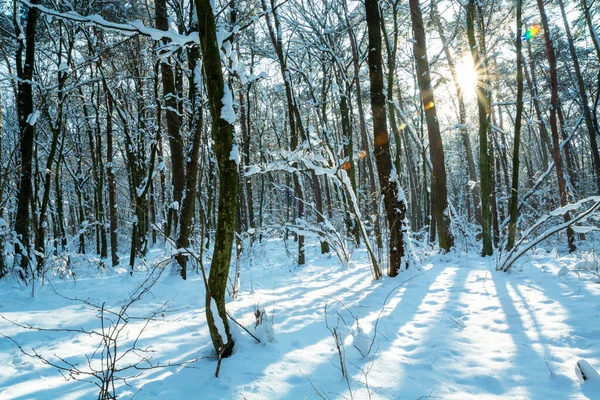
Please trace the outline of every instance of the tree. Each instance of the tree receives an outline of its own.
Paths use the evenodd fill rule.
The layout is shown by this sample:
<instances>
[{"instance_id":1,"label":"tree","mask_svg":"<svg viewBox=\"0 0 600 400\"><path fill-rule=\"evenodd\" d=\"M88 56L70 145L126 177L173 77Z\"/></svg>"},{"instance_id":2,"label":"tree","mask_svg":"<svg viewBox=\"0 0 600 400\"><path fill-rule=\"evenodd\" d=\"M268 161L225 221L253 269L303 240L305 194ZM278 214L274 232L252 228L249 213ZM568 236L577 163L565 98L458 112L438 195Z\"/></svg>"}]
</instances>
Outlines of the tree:
<instances>
[{"instance_id":1,"label":"tree","mask_svg":"<svg viewBox=\"0 0 600 400\"><path fill-rule=\"evenodd\" d=\"M562 161L560 141L558 131L557 115L558 103L558 78L556 57L545 7L543 0L537 0L538 7L544 32L544 38L547 61L549 65L550 73L551 96L549 114L550 112L550 123L552 144L551 153L556 168L560 199L560 203L564 208L568 203L568 196ZM567 229L567 237L569 252L576 251L574 232L570 225ZM563 217L565 224L571 220L569 212L565 212Z\"/></svg>"},{"instance_id":2,"label":"tree","mask_svg":"<svg viewBox=\"0 0 600 400\"><path fill-rule=\"evenodd\" d=\"M454 239L450 229L450 212L448 208L446 173L444 152L436 108L437 107L431 82L427 52L427 42L419 0L410 0L410 9L414 41L414 53L416 65L417 79L419 87L421 100L425 114L430 146L430 158L433 166L432 177L432 198L431 202L433 221L437 227L437 234L440 248L447 252L454 246Z\"/></svg>"},{"instance_id":3,"label":"tree","mask_svg":"<svg viewBox=\"0 0 600 400\"><path fill-rule=\"evenodd\" d=\"M483 17L480 10L476 11L476 5L474 0L470 0L467 6L466 20L468 41L471 55L476 69L477 77L476 89L479 123L479 160L481 195L482 233L482 256L492 255L493 249L491 229L492 229L492 187L491 160L489 155L488 144L491 127L491 102L489 88L490 83L488 79L484 27L479 24L479 43L475 38L475 18L479 16L479 21L483 23Z\"/></svg>"},{"instance_id":4,"label":"tree","mask_svg":"<svg viewBox=\"0 0 600 400\"><path fill-rule=\"evenodd\" d=\"M377 0L365 0L368 35L368 57L372 113L373 117L373 127L375 147L374 151L380 185L389 228L389 276L394 277L408 266L408 246L406 242L407 235L406 218L407 208L403 192L399 186L397 174L391 175L393 171L387 126L386 107L386 97L384 91L384 84L382 54L382 43L380 27L381 19Z\"/></svg>"},{"instance_id":5,"label":"tree","mask_svg":"<svg viewBox=\"0 0 600 400\"><path fill-rule=\"evenodd\" d=\"M165 108L167 132L170 149L172 168L173 203L169 208L168 220L166 230L167 237L171 234L171 230L176 233L178 224L178 210L181 208L182 196L186 182L184 147L183 139L181 130L182 126L182 118L180 115L178 102L179 94L176 86L174 72L169 60L165 59L160 62ZM169 30L166 0L155 0L155 20L156 28L165 31ZM163 37L163 44L169 43L167 39ZM182 267L181 275L184 276L185 272Z\"/></svg>"},{"instance_id":6,"label":"tree","mask_svg":"<svg viewBox=\"0 0 600 400\"><path fill-rule=\"evenodd\" d=\"M233 122L231 118L232 96L229 88L225 86L221 63L220 49L218 45L215 21L210 0L195 0L198 19L198 24L203 67L206 83L212 125L211 129L220 176L218 216L211 267L207 283L206 302L206 315L213 345L219 357L227 357L231 355L234 345L225 308L225 295L235 228L235 219L237 203L238 174L236 161L230 157L233 145ZM229 99L226 104L224 99Z\"/></svg>"},{"instance_id":7,"label":"tree","mask_svg":"<svg viewBox=\"0 0 600 400\"><path fill-rule=\"evenodd\" d=\"M518 216L519 173L519 168L520 162L519 153L521 138L521 123L523 108L523 66L522 43L522 0L517 0L516 19L516 36L515 40L517 68L517 89L516 110L513 147L512 170L512 183L510 195L509 228L507 242L507 250L511 250L515 242Z\"/></svg>"},{"instance_id":8,"label":"tree","mask_svg":"<svg viewBox=\"0 0 600 400\"><path fill-rule=\"evenodd\" d=\"M35 35L39 12L36 7L30 7L27 12L27 21L24 34L21 30L21 25L18 21L19 15L19 9L15 0L14 7L14 24L18 41L18 47L16 55L16 62L18 81L17 108L20 132L20 146L21 166L18 201L15 223L15 232L19 241L15 247L15 260L19 265L19 277L26 283L32 272L30 264L30 220L29 207L32 195L33 170L32 166L33 154L33 147L35 135L35 125L37 117L34 113L34 100L32 91L35 56ZM39 0L32 0L32 4L39 4ZM23 51L25 51L25 59L23 64Z\"/></svg>"},{"instance_id":9,"label":"tree","mask_svg":"<svg viewBox=\"0 0 600 400\"><path fill-rule=\"evenodd\" d=\"M597 188L598 193L600 194L600 157L596 137L599 133L594 125L592 114L592 112L588 103L588 98L581 70L578 56L575 49L574 40L572 35L564 5L563 0L559 0L558 3L560 8L569 47L578 88L578 93L582 104L581 104L590 141L593 165L594 169Z\"/></svg>"},{"instance_id":10,"label":"tree","mask_svg":"<svg viewBox=\"0 0 600 400\"><path fill-rule=\"evenodd\" d=\"M444 25L438 12L436 2L432 2L432 17L434 20L443 45L444 53L449 67L457 99L459 121L461 138L463 143L464 151L464 155L467 161L469 179L472 183L477 181L476 170L471 143L467 126L467 113L464 98L464 90L461 86L456 68L456 61L451 52L449 40L444 31ZM479 187L475 186L470 189L472 196L474 213L476 222L481 225L481 217L480 202Z\"/></svg>"},{"instance_id":11,"label":"tree","mask_svg":"<svg viewBox=\"0 0 600 400\"><path fill-rule=\"evenodd\" d=\"M189 148L186 160L185 177L185 184L182 201L179 225L179 235L177 241L177 249L183 249L189 247L189 239L191 232L192 219L194 215L197 189L199 162L199 155L201 144L201 140L203 125L203 121L201 105L201 74L200 55L198 49L196 47L188 49L188 58L189 68L192 74L192 82L189 87L189 99L192 109L191 139L188 146ZM176 258L179 265L181 275L183 279L187 279L187 256L179 252ZM191 16L192 19L191 30L197 30L197 20Z\"/></svg>"},{"instance_id":12,"label":"tree","mask_svg":"<svg viewBox=\"0 0 600 400\"><path fill-rule=\"evenodd\" d=\"M284 85L287 104L287 110L290 133L290 151L298 151L300 140L304 140L304 133L298 107L296 103L295 96L293 92L290 71L287 64L282 42L280 21L276 11L276 4L275 0L270 0L270 12L265 0L261 0L262 7L264 11L270 38L276 53ZM304 217L304 207L305 197L300 177L297 173L293 173L294 190L294 194L298 205L297 210L297 219L300 220ZM305 265L305 252L304 243L305 239L303 233L298 233L298 265ZM270 22L273 18L273 23Z\"/></svg>"}]
</instances>

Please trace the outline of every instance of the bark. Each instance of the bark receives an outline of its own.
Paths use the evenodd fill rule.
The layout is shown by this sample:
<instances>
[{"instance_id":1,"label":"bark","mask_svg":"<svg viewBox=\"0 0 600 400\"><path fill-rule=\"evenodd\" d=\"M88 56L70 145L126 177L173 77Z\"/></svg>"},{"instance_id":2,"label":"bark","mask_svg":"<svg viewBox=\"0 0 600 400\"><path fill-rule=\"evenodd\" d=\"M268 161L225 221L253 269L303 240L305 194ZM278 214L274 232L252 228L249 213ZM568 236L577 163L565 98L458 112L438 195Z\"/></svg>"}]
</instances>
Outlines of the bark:
<instances>
[{"instance_id":1,"label":"bark","mask_svg":"<svg viewBox=\"0 0 600 400\"><path fill-rule=\"evenodd\" d=\"M97 224L96 228L97 234L97 243L98 253L103 261L107 256L108 246L105 225L104 198L103 199L104 185L104 164L102 154L102 143L100 134L101 130L100 108L97 104L95 108L96 132L94 133L90 125L86 124L91 159L92 161L92 174L94 182L94 197L96 205L96 218ZM96 92L99 100L100 98L100 85ZM83 107L84 116L87 113L87 107ZM83 91L80 89L80 95L83 99Z\"/></svg>"},{"instance_id":2,"label":"bark","mask_svg":"<svg viewBox=\"0 0 600 400\"><path fill-rule=\"evenodd\" d=\"M531 48L531 45L528 41L529 73L527 71L527 64L524 64L524 70L525 74L533 101L534 108L540 125L539 134L542 143L537 142L541 154L541 158L543 165L545 171L548 167L548 153L552 151L552 146L550 142L550 135L548 132L547 125L541 109L537 87L537 80ZM541 144L545 144L545 146Z\"/></svg>"},{"instance_id":3,"label":"bark","mask_svg":"<svg viewBox=\"0 0 600 400\"><path fill-rule=\"evenodd\" d=\"M168 222L165 234L169 236L173 233L177 232L178 220L178 211L182 206L182 196L186 182L184 147L181 131L182 125L182 119L178 111L180 106L177 100L179 96L179 92L176 85L173 68L168 59L161 62L161 72L163 88L163 97L166 111L165 112L168 138L170 148L171 160L172 184L173 190L172 199L173 203L169 208ZM155 24L157 29L165 31L169 30L166 0L155 0ZM165 37L162 44L166 44L168 41Z\"/></svg>"},{"instance_id":4,"label":"bark","mask_svg":"<svg viewBox=\"0 0 600 400\"><path fill-rule=\"evenodd\" d=\"M407 209L404 197L399 186L397 176L392 176L392 164L387 126L386 109L386 97L384 93L384 84L382 56L382 43L380 27L381 19L377 0L366 0L365 4L368 33L368 57L374 138L375 147L374 151L380 185L384 199L384 205L387 216L389 231L389 276L393 277L407 267L408 246L405 242L407 234L405 223Z\"/></svg>"},{"instance_id":5,"label":"bark","mask_svg":"<svg viewBox=\"0 0 600 400\"><path fill-rule=\"evenodd\" d=\"M347 88L346 93L340 94L339 99L339 105L341 121L341 126L344 139L344 156L346 160L344 166L350 180L352 189L354 193L357 193L356 180L356 170L354 165L353 144L353 138L350 120L350 112L347 93L349 88ZM356 245L356 246L360 246L360 236L358 216L353 215L348 206L345 210L346 214L346 223L347 229ZM351 200L346 199L347 202Z\"/></svg>"},{"instance_id":6,"label":"bark","mask_svg":"<svg viewBox=\"0 0 600 400\"><path fill-rule=\"evenodd\" d=\"M450 229L450 218L447 200L447 188L444 151L437 114L434 93L429 72L429 63L426 51L427 47L426 38L422 15L419 4L419 0L410 0L410 7L413 35L415 40L414 51L420 95L425 114L430 147L430 156L433 167L432 174L432 213L437 229L437 233L440 249L448 252L454 245L454 239Z\"/></svg>"},{"instance_id":7,"label":"bark","mask_svg":"<svg viewBox=\"0 0 600 400\"><path fill-rule=\"evenodd\" d=\"M436 2L432 2L432 11L438 32L444 46L444 52L450 71L457 97L459 116L460 131L461 137L465 151L465 155L468 167L469 179L472 182L477 182L476 170L471 143L467 127L466 114L466 107L464 101L464 95L462 87L460 85L456 69L456 64L451 52L437 8ZM478 186L474 186L471 191L475 219L478 224L481 224L480 191Z\"/></svg>"},{"instance_id":8,"label":"bark","mask_svg":"<svg viewBox=\"0 0 600 400\"><path fill-rule=\"evenodd\" d=\"M35 243L37 270L38 274L42 273L45 261L46 223L48 212L52 179L52 170L59 144L59 140L63 134L64 124L64 106L67 99L64 89L68 76L67 72L59 70L58 74L56 119L50 124L50 128L52 135L49 153L45 164L43 195L37 224L35 234ZM75 40L70 38L67 46L66 63L68 66L71 62L71 53ZM61 41L58 56L58 63L61 64L63 59L62 48L63 45ZM58 154L59 159L62 154Z\"/></svg>"},{"instance_id":9,"label":"bark","mask_svg":"<svg viewBox=\"0 0 600 400\"><path fill-rule=\"evenodd\" d=\"M242 134L243 146L243 166L249 166L251 161L250 158L250 140L249 131L251 124L249 93L249 88L244 92L240 93L240 122ZM246 198L248 221L248 227L253 230L255 229L254 196L251 177L242 177L246 191Z\"/></svg>"},{"instance_id":10,"label":"bark","mask_svg":"<svg viewBox=\"0 0 600 400\"><path fill-rule=\"evenodd\" d=\"M556 168L559 190L561 207L568 205L568 196L564 174L563 167L558 130L557 116L558 100L558 86L557 63L554 48L550 34L548 19L543 0L536 0L540 14L544 32L544 36L546 55L550 70L551 97L550 106L550 124L552 139L552 155ZM573 252L576 250L574 232L570 226L567 229L567 237L569 252ZM571 218L568 211L563 216L565 224L569 222Z\"/></svg>"},{"instance_id":11,"label":"bark","mask_svg":"<svg viewBox=\"0 0 600 400\"><path fill-rule=\"evenodd\" d=\"M6 178L4 178L5 172L3 168L4 164L2 140L0 140L0 221L3 221L4 213L3 201L4 193L6 182ZM8 269L6 265L5 254L5 240L3 234L0 238L0 279L4 277L7 273ZM0 138L3 137L2 96L0 92Z\"/></svg>"},{"instance_id":12,"label":"bark","mask_svg":"<svg viewBox=\"0 0 600 400\"><path fill-rule=\"evenodd\" d=\"M238 177L237 164L230 158L233 142L233 125L221 118L222 101L225 89L220 56L217 40L215 21L210 0L195 0L198 17L200 44L212 123L212 131L215 153L219 167L220 178L218 216L213 256L207 284L206 303L206 315L212 342L219 357L227 357L231 355L234 344L229 327L225 306L225 295L235 229L235 219L237 203ZM223 325L225 332L221 332L218 327ZM215 322L218 317L221 321L217 326ZM214 300L217 309L211 307Z\"/></svg>"},{"instance_id":13,"label":"bark","mask_svg":"<svg viewBox=\"0 0 600 400\"><path fill-rule=\"evenodd\" d=\"M108 192L109 218L109 233L111 252L111 259L113 267L119 264L118 247L118 238L117 234L118 224L118 219L116 197L116 186L114 170L113 147L113 110L112 99L108 94L106 97L106 107L107 111L106 122L107 161L106 165L106 169Z\"/></svg>"},{"instance_id":14,"label":"bark","mask_svg":"<svg viewBox=\"0 0 600 400\"><path fill-rule=\"evenodd\" d=\"M558 0L558 2L561 12L571 56L578 88L579 96L582 103L583 112L586 125L591 146L592 159L594 168L597 188L598 193L600 193L600 155L598 149L597 138L598 133L595 128L592 116L592 112L588 103L588 99L578 57L575 48L574 42L564 6L563 0Z\"/></svg>"},{"instance_id":15,"label":"bark","mask_svg":"<svg viewBox=\"0 0 600 400\"><path fill-rule=\"evenodd\" d=\"M487 73L485 43L483 39L484 32L480 32L480 43L477 43L475 35L475 23L476 9L475 0L470 0L467 9L467 36L473 62L476 68L477 78L477 83L476 88L479 123L479 160L481 195L482 233L482 256L487 256L492 255L493 251L492 236L492 190L491 161L489 155L488 144L490 133L490 123L491 107L489 93L489 81Z\"/></svg>"},{"instance_id":16,"label":"bark","mask_svg":"<svg viewBox=\"0 0 600 400\"><path fill-rule=\"evenodd\" d=\"M61 251L64 251L67 245L67 239L64 224L64 214L63 195L63 191L60 176L61 165L63 161L63 154L62 147L64 144L64 137L61 146L61 150L59 153L60 155L55 172L55 186L57 221L57 231L55 237L55 247L58 251L59 246L59 242L60 244Z\"/></svg>"},{"instance_id":17,"label":"bark","mask_svg":"<svg viewBox=\"0 0 600 400\"><path fill-rule=\"evenodd\" d=\"M513 170L510 196L509 213L509 223L507 245L507 250L511 250L515 244L518 213L519 170L520 160L520 145L521 127L523 107L523 67L522 44L522 0L517 0L516 21L517 28L515 41L516 49L517 75L517 88L516 111L513 147L513 156L512 160Z\"/></svg>"},{"instance_id":18,"label":"bark","mask_svg":"<svg viewBox=\"0 0 600 400\"><path fill-rule=\"evenodd\" d=\"M19 264L19 277L26 283L31 274L30 257L30 234L29 230L30 220L29 205L32 199L32 183L33 177L32 170L33 149L35 134L35 127L27 122L33 111L33 97L32 84L35 56L35 35L39 12L35 7L29 8L27 15L27 24L25 28L25 32L21 32L21 24L16 20L21 17L18 14L18 7L14 1L14 24L17 38L24 34L25 40L19 38L16 59L17 73L18 77L17 112L19 121L20 139L21 172L19 182L19 190L15 223L15 232L20 242L15 247L15 262ZM31 4L39 4L39 0L32 0ZM25 51L25 59L23 64L23 51Z\"/></svg>"},{"instance_id":19,"label":"bark","mask_svg":"<svg viewBox=\"0 0 600 400\"><path fill-rule=\"evenodd\" d=\"M379 249L383 249L383 241L381 231L381 225L378 213L377 188L373 163L367 131L362 100L362 90L360 80L360 66L359 62L360 58L356 37L353 27L349 20L346 2L343 2L344 6L345 20L348 27L348 33L352 55L354 74L354 83L356 88L357 104L362 149L364 156L364 162L367 168L369 189L370 191L368 198L371 209L370 215L375 215L374 227L377 246Z\"/></svg>"},{"instance_id":20,"label":"bark","mask_svg":"<svg viewBox=\"0 0 600 400\"><path fill-rule=\"evenodd\" d=\"M201 73L199 62L199 52L195 47L188 51L189 62L192 73L193 83L190 87L190 92L189 96L191 101L193 112L193 117L191 147L188 154L185 172L185 186L181 209L179 236L177 242L177 249L186 249L189 245L189 237L191 232L192 218L194 214L199 164L199 154L202 132L202 127L203 123L200 97L201 89L196 83L199 79L198 75ZM187 255L183 254L178 254L176 258L180 269L180 274L183 279L187 279Z\"/></svg>"}]
</instances>

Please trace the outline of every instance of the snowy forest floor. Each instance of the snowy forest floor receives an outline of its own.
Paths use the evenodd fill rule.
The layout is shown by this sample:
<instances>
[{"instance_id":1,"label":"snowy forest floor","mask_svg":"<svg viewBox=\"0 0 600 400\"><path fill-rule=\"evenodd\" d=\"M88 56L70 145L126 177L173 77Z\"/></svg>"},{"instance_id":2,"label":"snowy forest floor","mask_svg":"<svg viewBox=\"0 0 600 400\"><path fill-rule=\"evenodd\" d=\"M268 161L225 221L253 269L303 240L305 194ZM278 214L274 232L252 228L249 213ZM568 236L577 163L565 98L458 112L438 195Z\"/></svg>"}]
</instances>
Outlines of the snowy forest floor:
<instances>
[{"instance_id":1,"label":"snowy forest floor","mask_svg":"<svg viewBox=\"0 0 600 400\"><path fill-rule=\"evenodd\" d=\"M600 399L600 382L581 380L576 373L576 361L583 359L600 368L600 284L595 276L586 272L559 273L562 266L575 267L581 259L576 255L562 257L540 249L522 258L511 274L494 271L493 259L462 253L422 257L421 270L410 270L393 279L372 280L364 250L355 250L353 266L342 268L336 258L318 255L316 246L309 247L308 265L296 269L279 240L272 240L253 250L252 261L242 267L240 297L228 300L228 312L264 342L260 344L233 323L236 344L233 356L222 361L219 378L214 377L217 360L209 357L187 365L129 371L121 375L141 374L116 388L119 398L153 399L297 399L311 398L382 399L482 399L491 398L536 399ZM75 298L111 307L123 305L149 272L137 271L132 278L124 268L100 275L79 273L76 279L49 278L32 299L30 288L19 288L15 280L0 281L0 333L9 336L27 351L34 350L45 358L60 364L58 356L85 369L99 338L66 329L100 330L98 312ZM166 301L168 308L147 325L138 342L139 347L152 346L152 365L174 363L214 355L205 320L203 281L196 273L185 282L164 272L151 291L129 309L128 316L143 317L159 309ZM0 337L0 399L55 399L96 398L98 390L93 384L65 379L55 368L22 354L14 342ZM129 321L118 343L121 353L130 347L146 322L142 319ZM342 377L338 352L332 332L333 327L339 336L348 380ZM264 308L267 320L255 331L255 308ZM58 331L23 329L6 320ZM156 260L167 257L157 249L151 255Z\"/></svg>"}]
</instances>

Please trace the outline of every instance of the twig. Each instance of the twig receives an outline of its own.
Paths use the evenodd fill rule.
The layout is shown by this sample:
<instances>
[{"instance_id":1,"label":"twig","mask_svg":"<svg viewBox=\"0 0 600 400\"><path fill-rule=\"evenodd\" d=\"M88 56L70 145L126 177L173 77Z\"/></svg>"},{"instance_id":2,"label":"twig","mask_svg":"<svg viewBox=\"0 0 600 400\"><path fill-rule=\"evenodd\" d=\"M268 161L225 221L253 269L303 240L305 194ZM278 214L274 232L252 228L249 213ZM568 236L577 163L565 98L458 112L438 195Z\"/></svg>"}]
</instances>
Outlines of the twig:
<instances>
[{"instance_id":1,"label":"twig","mask_svg":"<svg viewBox=\"0 0 600 400\"><path fill-rule=\"evenodd\" d=\"M547 357L544 357L544 359L549 370L551 375L555 375L549 364L549 359L548 361Z\"/></svg>"},{"instance_id":2,"label":"twig","mask_svg":"<svg viewBox=\"0 0 600 400\"><path fill-rule=\"evenodd\" d=\"M425 395L418 398L417 400L420 400L430 398L439 398L441 397L433 396L432 397L433 390L433 389L431 390L429 395Z\"/></svg>"},{"instance_id":3,"label":"twig","mask_svg":"<svg viewBox=\"0 0 600 400\"><path fill-rule=\"evenodd\" d=\"M381 316L385 309L388 300L392 293L412 280L428 272L430 270L427 270L407 279L395 287L389 292L385 298L381 309L377 317L374 328L374 334L370 345L367 354L370 353L375 341L377 334L377 330L379 321Z\"/></svg>"},{"instance_id":4,"label":"twig","mask_svg":"<svg viewBox=\"0 0 600 400\"><path fill-rule=\"evenodd\" d=\"M461 324L451 317L449 315L448 318L450 318L459 328L462 327L462 324Z\"/></svg>"},{"instance_id":5,"label":"twig","mask_svg":"<svg viewBox=\"0 0 600 400\"><path fill-rule=\"evenodd\" d=\"M227 312L226 311L226 315L235 323L245 331L253 338L259 343L262 343L261 340L254 335L245 327L236 320Z\"/></svg>"}]
</instances>

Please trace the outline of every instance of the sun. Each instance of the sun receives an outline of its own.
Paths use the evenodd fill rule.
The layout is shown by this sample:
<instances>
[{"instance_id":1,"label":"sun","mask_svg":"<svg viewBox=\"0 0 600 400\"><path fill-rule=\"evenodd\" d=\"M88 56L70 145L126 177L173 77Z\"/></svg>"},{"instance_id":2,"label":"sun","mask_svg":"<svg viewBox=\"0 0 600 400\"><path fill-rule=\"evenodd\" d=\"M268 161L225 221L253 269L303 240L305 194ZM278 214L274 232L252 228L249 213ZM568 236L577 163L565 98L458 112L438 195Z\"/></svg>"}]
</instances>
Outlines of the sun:
<instances>
[{"instance_id":1,"label":"sun","mask_svg":"<svg viewBox=\"0 0 600 400\"><path fill-rule=\"evenodd\" d=\"M462 90L465 96L470 97L474 97L476 89L475 88L477 81L477 74L474 68L473 63L471 58L467 57L463 57L456 65L456 72L458 83Z\"/></svg>"}]
</instances>

